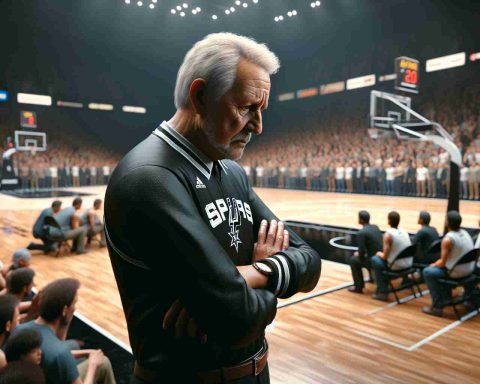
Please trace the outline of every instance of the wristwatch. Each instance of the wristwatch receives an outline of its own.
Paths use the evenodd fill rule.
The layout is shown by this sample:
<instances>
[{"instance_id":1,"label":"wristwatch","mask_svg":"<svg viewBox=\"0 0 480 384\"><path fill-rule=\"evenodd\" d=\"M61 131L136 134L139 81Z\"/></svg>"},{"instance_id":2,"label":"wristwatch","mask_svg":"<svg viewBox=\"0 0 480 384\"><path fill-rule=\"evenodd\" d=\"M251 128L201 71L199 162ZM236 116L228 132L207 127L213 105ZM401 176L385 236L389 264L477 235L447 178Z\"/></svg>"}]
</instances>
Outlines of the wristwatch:
<instances>
[{"instance_id":1,"label":"wristwatch","mask_svg":"<svg viewBox=\"0 0 480 384\"><path fill-rule=\"evenodd\" d=\"M254 268L262 274L268 277L269 275L270 277L273 273L273 271L271 267L265 263L261 262L255 262L253 265Z\"/></svg>"}]
</instances>

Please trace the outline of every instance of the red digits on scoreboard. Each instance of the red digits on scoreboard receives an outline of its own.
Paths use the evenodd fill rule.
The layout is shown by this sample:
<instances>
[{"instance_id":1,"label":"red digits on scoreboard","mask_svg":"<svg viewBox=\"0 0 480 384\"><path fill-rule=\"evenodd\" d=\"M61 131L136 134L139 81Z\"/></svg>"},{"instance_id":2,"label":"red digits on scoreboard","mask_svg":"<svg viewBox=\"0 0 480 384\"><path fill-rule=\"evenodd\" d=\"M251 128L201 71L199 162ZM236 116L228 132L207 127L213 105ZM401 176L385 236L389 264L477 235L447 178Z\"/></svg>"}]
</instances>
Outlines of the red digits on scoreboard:
<instances>
[{"instance_id":1,"label":"red digits on scoreboard","mask_svg":"<svg viewBox=\"0 0 480 384\"><path fill-rule=\"evenodd\" d=\"M416 84L417 82L417 71L412 70L408 69L406 71L405 82L412 84Z\"/></svg>"}]
</instances>

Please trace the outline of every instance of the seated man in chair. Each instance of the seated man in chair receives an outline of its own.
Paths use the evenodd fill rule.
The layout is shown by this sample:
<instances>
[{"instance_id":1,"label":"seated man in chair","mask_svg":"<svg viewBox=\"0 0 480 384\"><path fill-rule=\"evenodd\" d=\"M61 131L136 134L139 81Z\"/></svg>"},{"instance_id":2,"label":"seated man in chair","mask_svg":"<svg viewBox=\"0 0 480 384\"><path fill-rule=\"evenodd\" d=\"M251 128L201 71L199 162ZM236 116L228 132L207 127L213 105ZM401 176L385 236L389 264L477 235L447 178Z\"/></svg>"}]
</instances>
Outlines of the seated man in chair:
<instances>
[{"instance_id":1,"label":"seated man in chair","mask_svg":"<svg viewBox=\"0 0 480 384\"><path fill-rule=\"evenodd\" d=\"M373 296L374 299L384 301L388 301L388 279L382 274L388 264L393 262L398 255L406 248L411 245L411 241L409 235L405 230L398 228L400 220L400 215L395 210L388 213L388 223L390 227L383 235L383 252L379 251L376 255L372 257L371 263L373 268L377 285L377 291Z\"/></svg>"},{"instance_id":2,"label":"seated man in chair","mask_svg":"<svg viewBox=\"0 0 480 384\"><path fill-rule=\"evenodd\" d=\"M371 270L371 257L375 255L377 252L382 250L382 234L377 225L370 224L370 216L368 212L361 210L358 215L358 223L364 227L357 233L357 238L358 250L349 258L349 263L351 267L354 285L348 289L350 292L361 293L363 292L364 282L362 271L362 267Z\"/></svg>"},{"instance_id":3,"label":"seated man in chair","mask_svg":"<svg viewBox=\"0 0 480 384\"><path fill-rule=\"evenodd\" d=\"M461 215L456 211L448 211L446 218L446 224L448 232L443 239L441 245L441 255L440 259L433 263L428 267L423 270L423 275L426 283L430 291L432 299L432 305L429 307L423 307L422 311L427 314L441 317L443 314L443 306L451 300L451 288L440 284L438 280L446 277L447 270L451 269L461 257L474 248L472 239L466 231L460 228L462 220Z\"/></svg>"},{"instance_id":4,"label":"seated man in chair","mask_svg":"<svg viewBox=\"0 0 480 384\"><path fill-rule=\"evenodd\" d=\"M431 218L429 213L425 211L421 211L419 215L418 222L421 226L421 227L415 235L412 241L413 244L417 244L417 249L419 252L420 259L421 261L429 264L434 262L439 258L434 255L427 255L428 250L432 244L434 242L439 239L439 235L436 229L429 225Z\"/></svg>"}]
</instances>

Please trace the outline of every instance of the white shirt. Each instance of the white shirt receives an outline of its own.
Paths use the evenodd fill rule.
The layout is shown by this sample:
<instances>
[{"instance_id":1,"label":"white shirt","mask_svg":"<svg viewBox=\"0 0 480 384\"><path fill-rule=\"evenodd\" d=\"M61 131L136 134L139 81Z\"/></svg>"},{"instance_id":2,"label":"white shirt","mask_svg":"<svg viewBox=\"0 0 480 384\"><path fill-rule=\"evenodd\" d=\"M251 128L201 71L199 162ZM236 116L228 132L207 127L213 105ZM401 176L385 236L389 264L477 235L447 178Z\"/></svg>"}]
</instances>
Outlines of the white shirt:
<instances>
[{"instance_id":1,"label":"white shirt","mask_svg":"<svg viewBox=\"0 0 480 384\"><path fill-rule=\"evenodd\" d=\"M50 167L50 174L52 178L57 178L58 176L58 171L57 167Z\"/></svg>"},{"instance_id":2,"label":"white shirt","mask_svg":"<svg viewBox=\"0 0 480 384\"><path fill-rule=\"evenodd\" d=\"M306 178L308 173L308 168L306 167L302 167L300 170L300 177L302 178Z\"/></svg>"},{"instance_id":3,"label":"white shirt","mask_svg":"<svg viewBox=\"0 0 480 384\"><path fill-rule=\"evenodd\" d=\"M460 169L460 181L465 182L467 182L468 181L469 169L468 167L465 167Z\"/></svg>"},{"instance_id":4,"label":"white shirt","mask_svg":"<svg viewBox=\"0 0 480 384\"><path fill-rule=\"evenodd\" d=\"M345 170L345 178L346 180L350 180L352 179L353 169L352 167L346 167Z\"/></svg>"},{"instance_id":5,"label":"white shirt","mask_svg":"<svg viewBox=\"0 0 480 384\"><path fill-rule=\"evenodd\" d=\"M461 257L468 252L474 248L473 241L469 234L465 230L461 229L458 231L451 231L446 234L445 237L450 238L453 244L451 251L446 263L446 268L450 270ZM472 272L475 265L473 262L471 265L463 265L460 267L455 269L454 273L450 273L450 277L457 278L465 276Z\"/></svg>"},{"instance_id":6,"label":"white shirt","mask_svg":"<svg viewBox=\"0 0 480 384\"><path fill-rule=\"evenodd\" d=\"M243 167L247 176L249 176L251 172L251 167L247 165Z\"/></svg>"},{"instance_id":7,"label":"white shirt","mask_svg":"<svg viewBox=\"0 0 480 384\"><path fill-rule=\"evenodd\" d=\"M110 167L108 166L103 166L103 172L104 176L109 176L110 174Z\"/></svg>"},{"instance_id":8,"label":"white shirt","mask_svg":"<svg viewBox=\"0 0 480 384\"><path fill-rule=\"evenodd\" d=\"M388 181L392 181L394 180L394 176L395 168L393 167L389 167L387 168L386 169L386 180Z\"/></svg>"},{"instance_id":9,"label":"white shirt","mask_svg":"<svg viewBox=\"0 0 480 384\"><path fill-rule=\"evenodd\" d=\"M416 175L417 181L425 181L427 178L428 173L428 169L425 167L419 167L418 169L417 167Z\"/></svg>"},{"instance_id":10,"label":"white shirt","mask_svg":"<svg viewBox=\"0 0 480 384\"><path fill-rule=\"evenodd\" d=\"M339 167L337 168L336 169L336 179L344 179L345 172L345 168L343 167Z\"/></svg>"},{"instance_id":11,"label":"white shirt","mask_svg":"<svg viewBox=\"0 0 480 384\"><path fill-rule=\"evenodd\" d=\"M407 232L400 228L390 228L386 231L392 238L392 243L390 252L387 261L389 264L393 262L398 255L406 248L411 245L411 241L409 236ZM412 257L403 259L396 262L391 266L391 270L399 270L407 268L411 266L413 262L413 254Z\"/></svg>"},{"instance_id":12,"label":"white shirt","mask_svg":"<svg viewBox=\"0 0 480 384\"><path fill-rule=\"evenodd\" d=\"M96 167L92 166L91 168L90 166L90 173L92 176L96 176L97 172Z\"/></svg>"},{"instance_id":13,"label":"white shirt","mask_svg":"<svg viewBox=\"0 0 480 384\"><path fill-rule=\"evenodd\" d=\"M74 166L71 168L72 176L77 177L79 176L79 168L78 166Z\"/></svg>"},{"instance_id":14,"label":"white shirt","mask_svg":"<svg viewBox=\"0 0 480 384\"><path fill-rule=\"evenodd\" d=\"M263 177L264 173L264 168L260 166L256 167L256 173L257 177Z\"/></svg>"}]
</instances>

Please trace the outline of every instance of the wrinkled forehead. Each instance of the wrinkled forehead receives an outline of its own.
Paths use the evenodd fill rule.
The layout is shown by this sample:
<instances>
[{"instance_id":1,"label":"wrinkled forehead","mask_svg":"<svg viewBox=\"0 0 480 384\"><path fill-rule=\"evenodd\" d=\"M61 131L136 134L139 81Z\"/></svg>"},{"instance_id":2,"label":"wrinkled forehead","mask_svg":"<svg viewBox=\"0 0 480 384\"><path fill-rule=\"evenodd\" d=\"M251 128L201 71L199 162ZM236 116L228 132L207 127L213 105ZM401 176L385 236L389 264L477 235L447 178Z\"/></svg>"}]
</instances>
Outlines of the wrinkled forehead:
<instances>
[{"instance_id":1,"label":"wrinkled forehead","mask_svg":"<svg viewBox=\"0 0 480 384\"><path fill-rule=\"evenodd\" d=\"M266 105L269 96L271 84L269 75L267 71L261 67L257 65L242 59L238 64L236 76L234 84L232 88L232 93L237 97L249 99L245 101L259 103L263 100Z\"/></svg>"}]
</instances>

